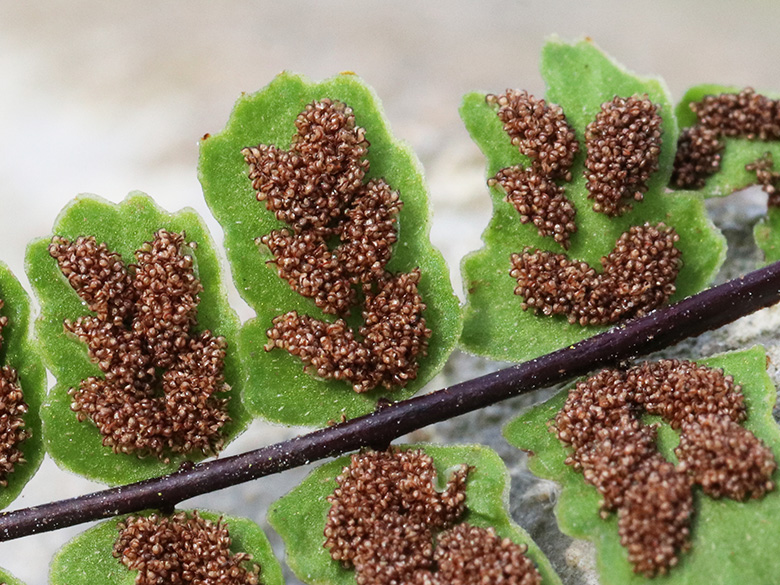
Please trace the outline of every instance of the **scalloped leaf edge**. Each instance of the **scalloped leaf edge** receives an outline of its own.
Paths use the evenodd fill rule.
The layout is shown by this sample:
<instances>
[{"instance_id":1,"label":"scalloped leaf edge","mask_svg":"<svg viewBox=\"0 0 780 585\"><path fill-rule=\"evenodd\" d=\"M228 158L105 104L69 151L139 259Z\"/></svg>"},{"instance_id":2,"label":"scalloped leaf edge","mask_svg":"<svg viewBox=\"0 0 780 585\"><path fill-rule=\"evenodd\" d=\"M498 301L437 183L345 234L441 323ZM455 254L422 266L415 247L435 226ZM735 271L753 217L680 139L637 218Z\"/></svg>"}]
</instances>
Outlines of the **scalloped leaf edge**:
<instances>
[{"instance_id":1,"label":"scalloped leaf edge","mask_svg":"<svg viewBox=\"0 0 780 585\"><path fill-rule=\"evenodd\" d=\"M35 326L40 353L58 383L50 389L42 410L46 450L59 466L91 479L114 485L142 480L174 471L185 460L199 461L205 458L200 454L172 456L168 465L153 457L140 458L133 454L118 454L103 445L101 436L94 424L78 422L71 410L67 391L89 375L103 375L87 356L86 346L63 331L62 323L65 318L74 319L89 312L84 303L70 286L47 249L51 236L34 240L27 247L26 270L41 307ZM249 415L241 404L242 364L236 353L239 320L234 310L229 306L223 282L223 267L205 223L194 210L187 208L171 214L163 210L148 195L132 191L121 203L115 204L95 195L80 195L66 205L54 222L52 233L74 239L79 235L95 235L99 241L104 241L127 262L141 243L151 240L155 231L163 227L176 231L186 230L188 241L197 240L200 246L191 252L195 260L195 269L205 286L198 309L199 330L208 329L227 338L230 345L225 362L225 380L235 389L228 407L232 420L225 428L226 443L238 436L249 422Z\"/></svg>"}]
</instances>

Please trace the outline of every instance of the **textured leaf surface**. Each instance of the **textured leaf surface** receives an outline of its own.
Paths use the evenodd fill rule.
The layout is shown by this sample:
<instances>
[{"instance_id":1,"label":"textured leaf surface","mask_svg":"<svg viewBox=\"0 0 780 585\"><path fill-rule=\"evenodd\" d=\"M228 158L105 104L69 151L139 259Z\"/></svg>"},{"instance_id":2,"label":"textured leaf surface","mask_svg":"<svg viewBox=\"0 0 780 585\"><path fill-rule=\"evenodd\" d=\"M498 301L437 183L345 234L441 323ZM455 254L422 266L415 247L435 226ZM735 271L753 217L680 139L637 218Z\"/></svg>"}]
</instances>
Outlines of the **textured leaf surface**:
<instances>
[{"instance_id":1,"label":"textured leaf surface","mask_svg":"<svg viewBox=\"0 0 780 585\"><path fill-rule=\"evenodd\" d=\"M26 585L22 581L18 580L9 573L3 570L0 570L0 582L9 585Z\"/></svg>"},{"instance_id":2,"label":"textured leaf surface","mask_svg":"<svg viewBox=\"0 0 780 585\"><path fill-rule=\"evenodd\" d=\"M420 164L409 148L391 135L378 100L372 91L353 74L343 74L318 84L285 72L262 91L239 98L224 131L206 138L201 143L200 178L207 202L225 231L225 245L238 291L258 315L244 325L240 335L241 351L249 376L245 399L247 408L272 420L291 424L322 425L343 415L350 418L370 412L382 395L394 400L412 396L442 368L460 335L461 311L451 286L447 267L441 255L429 242L430 210ZM265 352L266 332L275 316L294 310L316 318L332 321L334 316L325 316L310 300L295 293L267 262L273 257L268 250L255 244L255 239L283 226L255 195L241 148L269 143L287 150L295 133L294 120L308 103L325 97L342 101L355 111L356 125L366 128L366 137L370 143L368 158L371 165L367 178L381 177L400 194L403 205L398 222L399 239L387 268L392 272L407 272L419 266L423 274L418 288L427 307L423 315L432 332L427 357L421 359L418 377L404 388L389 392L379 389L360 395L355 394L347 383L316 378L304 372L301 360L281 350Z\"/></svg>"},{"instance_id":3,"label":"textured leaf surface","mask_svg":"<svg viewBox=\"0 0 780 585\"><path fill-rule=\"evenodd\" d=\"M597 546L598 566L602 585L624 585L646 583L669 585L731 585L738 583L765 585L776 583L780 568L780 539L777 535L780 522L780 492L777 488L762 499L742 503L727 499L715 500L703 495L699 488L694 489L694 516L691 528L692 550L681 555L679 565L671 570L669 575L650 580L635 574L619 541L616 513L604 521L599 516L599 495L594 487L586 484L582 476L563 463L568 450L546 426L563 406L567 393L566 389L545 403L535 407L508 424L503 431L507 440L517 447L532 453L529 463L531 471L541 477L557 481L563 487L556 511L559 527L572 537L589 539ZM748 416L745 426L770 447L777 458L780 453L780 432L771 414L777 394L766 372L766 354L761 346L701 360L699 364L720 368L741 384ZM674 461L672 450L676 444L677 434L664 424L659 431L659 449L669 460Z\"/></svg>"},{"instance_id":4,"label":"textured leaf surface","mask_svg":"<svg viewBox=\"0 0 780 585\"><path fill-rule=\"evenodd\" d=\"M70 540L56 555L51 562L49 584L54 585L132 585L138 572L127 569L112 553L114 544L120 534L117 527L121 517L101 523ZM283 585L284 582L280 566L272 551L266 536L257 524L247 519L222 515L216 512L198 511L203 518L215 522L221 517L227 523L232 543L231 552L247 552L251 554L254 562L261 566L260 584L265 585Z\"/></svg>"},{"instance_id":5,"label":"textured leaf surface","mask_svg":"<svg viewBox=\"0 0 780 585\"><path fill-rule=\"evenodd\" d=\"M754 237L758 246L764 253L764 259L767 264L780 260L780 208L768 208L767 215L758 222L754 227Z\"/></svg>"},{"instance_id":6,"label":"textured leaf surface","mask_svg":"<svg viewBox=\"0 0 780 585\"><path fill-rule=\"evenodd\" d=\"M747 171L744 167L770 152L774 161L780 161L780 141L749 140L745 138L729 137L721 137L724 147L722 154L720 170L708 178L700 192L706 197L724 197L756 183L756 173ZM769 208L767 214L754 228L754 237L758 246L764 253L765 261L769 263L780 260L780 209ZM681 128L692 126L696 123L696 118L690 107L691 103L701 101L706 95L717 95L725 93L739 93L742 88L709 84L691 87L677 106L677 113ZM777 98L776 94L762 93L768 97Z\"/></svg>"},{"instance_id":7,"label":"textured leaf surface","mask_svg":"<svg viewBox=\"0 0 780 585\"><path fill-rule=\"evenodd\" d=\"M349 585L355 583L355 572L342 567L340 563L332 560L328 551L323 547L325 522L330 505L325 498L337 487L336 478L350 461L348 456L323 465L315 470L296 488L273 505L268 514L268 520L285 541L288 563L297 576L306 583L317 585ZM544 585L560 584L560 580L541 551L525 532L511 521L507 512L509 482L508 473L502 461L494 451L482 446L451 446L413 445L403 448L422 448L434 461L439 482L443 484L452 468L463 463L474 467L467 480L467 509L462 520L481 527L493 526L499 536L528 545L528 554L541 573Z\"/></svg>"},{"instance_id":8,"label":"textured leaf surface","mask_svg":"<svg viewBox=\"0 0 780 585\"><path fill-rule=\"evenodd\" d=\"M16 465L14 472L8 476L8 485L0 488L0 508L7 506L16 498L38 469L43 458L44 452L40 413L40 409L46 389L46 373L35 345L32 339L32 325L31 300L19 282L6 265L0 263L0 297L4 302L0 315L8 317L8 324L2 330L3 342L0 351L0 366L10 366L16 370L19 384L29 411L24 415L25 427L32 435L19 445L26 462Z\"/></svg>"},{"instance_id":9,"label":"textured leaf surface","mask_svg":"<svg viewBox=\"0 0 780 585\"><path fill-rule=\"evenodd\" d=\"M48 452L59 465L83 476L110 484L128 483L174 471L182 461L204 459L198 454L173 456L167 465L154 457L139 459L135 454L117 454L102 444L100 432L89 420L80 424L70 408L69 388L78 387L83 378L103 375L96 364L90 362L85 344L65 332L62 321L91 313L60 271L56 261L47 252L51 237L35 240L28 246L26 258L27 272L41 306L41 314L36 322L36 331L46 363L58 382L50 391L42 411ZM53 226L53 233L74 240L81 235L93 235L98 243L105 242L111 250L119 253L127 265L135 260L134 252L145 242L152 240L155 232L161 228L186 233L186 242L197 242L197 248L187 252L194 257L196 274L203 285L197 315L199 332L206 329L227 339L228 346L224 372L225 380L231 387L229 409L231 420L223 429L225 437L232 439L247 425L249 416L241 404L240 393L244 377L235 347L239 323L237 316L228 304L219 260L214 249L214 244L201 218L192 209L170 214L159 208L146 194L134 193L117 206L94 196L79 196L63 210Z\"/></svg>"},{"instance_id":10,"label":"textured leaf surface","mask_svg":"<svg viewBox=\"0 0 780 585\"><path fill-rule=\"evenodd\" d=\"M580 150L572 169L573 181L566 184L566 194L576 208L577 232L572 235L569 256L587 262L600 271L600 259L611 251L620 235L634 225L663 222L674 227L680 236L677 246L682 252L683 267L677 279L677 291L671 302L703 289L713 278L724 258L726 242L708 219L700 196L689 193L665 193L675 154L678 130L668 91L659 79L637 77L616 64L589 41L568 44L553 39L542 50L541 71L547 85L546 101L561 106L580 143ZM468 299L462 343L467 351L497 359L522 362L600 332L605 327L570 325L564 316L542 317L521 309L521 298L512 293L517 283L510 275L510 254L522 251L525 246L563 253L563 248L551 239L540 237L532 224L521 224L519 215L500 187L489 188L495 210L490 223L482 237L486 246L463 259L462 270ZM662 119L662 146L658 171L651 177L645 198L621 217L611 218L592 210L593 201L587 199L586 179L583 174L585 155L584 132L603 104L617 95L624 97L646 94L657 105ZM487 176L492 177L502 168L527 162L512 144L493 108L485 102L485 94L472 93L464 97L461 114L469 132L487 158Z\"/></svg>"},{"instance_id":11,"label":"textured leaf surface","mask_svg":"<svg viewBox=\"0 0 780 585\"><path fill-rule=\"evenodd\" d=\"M705 197L717 197L726 196L734 192L756 183L756 173L745 170L745 165L751 163L770 151L775 161L780 161L780 142L774 141L749 140L745 138L731 137L721 137L724 147L722 154L720 170L709 177L700 191ZM735 94L740 92L742 88L709 84L702 84L689 89L676 108L677 115L681 129L695 125L696 117L690 108L691 103L701 101L706 95L717 95L726 93ZM776 98L776 95L764 94L768 97Z\"/></svg>"}]
</instances>

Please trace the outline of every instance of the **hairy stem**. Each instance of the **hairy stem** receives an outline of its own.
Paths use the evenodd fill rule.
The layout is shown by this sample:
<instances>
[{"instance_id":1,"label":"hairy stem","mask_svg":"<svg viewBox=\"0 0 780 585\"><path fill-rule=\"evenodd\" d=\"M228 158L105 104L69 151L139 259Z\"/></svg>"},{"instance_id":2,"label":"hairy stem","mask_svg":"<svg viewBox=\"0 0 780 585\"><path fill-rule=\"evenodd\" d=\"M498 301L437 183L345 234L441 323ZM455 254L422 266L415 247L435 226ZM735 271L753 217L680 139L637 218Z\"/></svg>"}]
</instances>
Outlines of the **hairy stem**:
<instances>
[{"instance_id":1,"label":"hairy stem","mask_svg":"<svg viewBox=\"0 0 780 585\"><path fill-rule=\"evenodd\" d=\"M282 442L238 455L189 466L169 475L65 500L0 514L0 540L9 540L117 515L148 509L168 510L184 500L364 447L385 448L393 440L412 431L492 404L508 398L583 375L595 369L641 356L726 324L780 300L780 266L778 262L688 298L676 304L620 325L604 333L530 361L422 396L381 406L373 413Z\"/></svg>"}]
</instances>

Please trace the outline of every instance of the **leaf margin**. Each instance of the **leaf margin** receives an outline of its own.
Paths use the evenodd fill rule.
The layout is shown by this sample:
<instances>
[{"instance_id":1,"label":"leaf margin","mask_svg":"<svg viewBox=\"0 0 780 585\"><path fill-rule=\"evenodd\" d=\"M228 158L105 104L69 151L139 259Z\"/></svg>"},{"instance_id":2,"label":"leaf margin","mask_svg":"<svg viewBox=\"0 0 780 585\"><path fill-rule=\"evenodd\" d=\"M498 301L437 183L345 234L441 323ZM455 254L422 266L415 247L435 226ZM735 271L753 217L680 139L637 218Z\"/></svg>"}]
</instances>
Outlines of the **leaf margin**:
<instances>
[{"instance_id":1,"label":"leaf margin","mask_svg":"<svg viewBox=\"0 0 780 585\"><path fill-rule=\"evenodd\" d=\"M349 462L349 454L317 467L296 487L273 504L268 510L267 521L285 542L287 564L301 580L311 585L355 585L355 573L332 560L323 545L324 539L323 532L329 504L325 499L336 487L336 477ZM438 445L424 443L399 445L403 450L421 449L432 457L437 471L437 480L440 489L449 475L449 471L462 462L474 466L467 482L467 509L462 520L482 527L493 526L499 536L528 545L528 554L543 576L543 585L560 585L561 581L546 556L526 532L511 520L508 510L509 486L509 471L497 453L485 445ZM301 552L305 550L315 550L311 563ZM320 530L299 529L306 523ZM480 470L479 465L492 468L489 474Z\"/></svg>"},{"instance_id":2,"label":"leaf margin","mask_svg":"<svg viewBox=\"0 0 780 585\"><path fill-rule=\"evenodd\" d=\"M92 585L97 582L106 585L133 585L138 571L131 571L112 555L113 545L118 536L117 524L129 515L124 515L100 523L75 536L59 549L50 563L49 583L53 585L61 584L74 585ZM285 585L281 567L273 552L267 537L261 527L247 518L232 516L209 510L197 510L202 517L215 523L220 517L227 523L230 534L232 552L252 552L253 561L261 566L260 581L261 585ZM74 581L72 572L66 580L57 581L60 577L57 572L69 572L72 565L81 571ZM148 515L154 512L148 510L135 515ZM190 513L194 510L178 510ZM264 578L270 573L270 578ZM94 578L101 577L100 581Z\"/></svg>"},{"instance_id":3,"label":"leaf margin","mask_svg":"<svg viewBox=\"0 0 780 585\"><path fill-rule=\"evenodd\" d=\"M692 522L693 549L681 555L680 562L668 575L647 579L633 572L627 560L627 553L620 545L617 533L617 515L612 513L605 522L599 515L599 495L595 488L585 483L581 475L563 463L568 451L548 429L545 421L551 420L564 404L569 385L547 401L531 408L505 425L503 435L511 445L530 452L528 467L538 477L555 481L562 489L554 512L559 528L569 536L588 540L596 545L599 577L603 585L638 585L652 583L660 585L697 585L680 568L689 566L709 550L695 539L708 528L707 519L717 513L725 514L740 506L759 507L763 501L771 501L776 517L780 517L780 487L761 499L741 503L730 500L714 500L703 495L698 487L694 489L695 514ZM742 386L749 418L743 425L769 444L777 458L780 451L780 431L771 413L776 400L776 390L766 371L767 356L763 346L756 345L748 349L729 352L693 361L712 367L723 367L727 374L735 373L733 363L743 362L750 372L747 376L735 376L735 382ZM754 585L769 585L775 581L756 580L756 563L743 563L727 572L720 563L717 575L703 571L705 585L732 585L736 576ZM677 442L677 434L664 424L659 430L659 449L670 461L676 461L672 451ZM730 550L727 557L732 564L740 561L736 550ZM774 574L780 569L780 556L778 554ZM704 557L708 567L718 564ZM780 540L775 545L775 552L780 551ZM749 542L756 535L745 534ZM775 471L775 480L780 476L780 471Z\"/></svg>"},{"instance_id":4,"label":"leaf margin","mask_svg":"<svg viewBox=\"0 0 780 585\"><path fill-rule=\"evenodd\" d=\"M457 343L462 326L462 308L453 290L447 266L441 253L430 243L431 207L421 164L407 143L393 136L380 101L374 91L354 73L346 72L320 82L314 82L303 76L284 71L264 88L253 94L243 94L236 103L224 129L202 139L198 170L206 202L224 231L224 244L238 292L256 313L256 317L243 324L240 336L241 353L249 376L245 397L246 406L256 415L285 424L321 426L342 416L351 418L372 412L380 398L399 400L413 396L441 370ZM266 263L273 256L254 243L255 238L287 225L275 219L256 198L240 148L262 143L288 149L295 130L293 121L309 102L326 97L342 101L354 110L357 125L365 128L370 145L368 158L372 166L366 178L382 177L399 193L404 204L398 220L399 239L387 268L392 272L408 271L420 265L422 274L419 290L427 307L424 314L428 326L440 340L429 344L428 356L421 360L417 378L405 387L389 391L380 388L358 395L344 382L318 379L304 372L301 360L280 350L265 353L263 347L273 317L293 310L326 320L333 320L333 316L323 314L311 301L295 293ZM289 387L281 394L277 388L279 380L289 381Z\"/></svg>"},{"instance_id":5,"label":"leaf margin","mask_svg":"<svg viewBox=\"0 0 780 585\"><path fill-rule=\"evenodd\" d=\"M620 234L630 226L660 220L676 228L680 236L679 249L684 250L682 270L677 280L678 289L668 302L674 302L705 287L712 280L725 259L725 239L707 215L701 194L679 191L671 198L666 195L665 187L671 173L678 132L669 91L660 78L637 76L602 52L589 38L570 43L553 36L542 49L541 70L548 87L545 99L562 107L582 146L572 168L573 182L567 184L566 194L576 207L578 231L572 235L570 256L600 268L599 260L611 250ZM521 299L513 294L516 283L509 274L509 253L520 251L523 246L565 252L553 239L540 237L532 224L521 224L515 210L499 186L488 188L493 205L493 215L482 235L483 246L462 259L461 268L467 300L461 346L467 352L497 360L516 362L525 361L607 330L610 326L582 326L569 324L564 316L538 317L520 308ZM610 219L593 211L584 186L584 127L600 108L601 101L583 105L576 100L586 91L604 93L597 99L607 101L617 94L649 93L652 100L661 105L663 140L659 170L652 177L644 201L619 218ZM494 111L484 101L485 94L475 92L465 95L459 112L469 133L485 156L488 178L506 166L524 163L526 159L512 145ZM588 59L604 68L591 75L610 81L608 87L588 85L588 77L596 68ZM566 93L564 85L569 83L577 86L577 91ZM696 265L685 259L697 257Z\"/></svg>"},{"instance_id":6,"label":"leaf margin","mask_svg":"<svg viewBox=\"0 0 780 585\"><path fill-rule=\"evenodd\" d=\"M0 351L0 366L9 366L15 369L28 411L23 417L26 427L32 434L19 447L26 459L26 463L16 465L13 473L8 476L8 486L0 488L0 509L9 505L20 495L25 485L34 477L44 458L44 448L43 433L40 410L46 390L47 381L46 370L41 362L32 331L33 312L30 296L7 265L0 261L0 297L5 303L0 311L0 315L8 317L8 325L2 330L3 342Z\"/></svg>"},{"instance_id":7,"label":"leaf margin","mask_svg":"<svg viewBox=\"0 0 780 585\"><path fill-rule=\"evenodd\" d=\"M62 323L65 318L75 319L90 312L59 270L57 263L48 253L49 236L32 240L27 247L25 261L27 274L40 305L40 312L34 324L37 342L42 359L57 381L50 389L41 409L46 450L60 467L92 480L114 485L134 482L172 472L185 460L198 461L206 458L201 454L171 455L168 465L154 457L140 458L133 454L114 453L111 448L103 446L100 433L91 422L78 423L71 409L67 391L89 375L102 376L100 369L88 359L86 346L63 330ZM204 284L198 308L199 330L210 329L216 334L225 336L233 351L228 350L225 362L225 380L234 389L228 408L232 420L225 427L226 444L244 431L250 417L241 403L240 387L243 376L241 362L236 356L238 317L228 303L222 275L224 269L205 223L193 209L187 207L171 214L160 207L145 193L133 191L121 202L116 204L96 195L82 194L73 199L63 208L53 224L52 233L74 239L80 235L95 235L97 240L104 241L128 263L134 261L134 252L142 243L151 240L155 231L161 228L187 232L187 242L198 240L198 249L187 249L194 259L195 269ZM127 219L134 216L136 223Z\"/></svg>"}]
</instances>

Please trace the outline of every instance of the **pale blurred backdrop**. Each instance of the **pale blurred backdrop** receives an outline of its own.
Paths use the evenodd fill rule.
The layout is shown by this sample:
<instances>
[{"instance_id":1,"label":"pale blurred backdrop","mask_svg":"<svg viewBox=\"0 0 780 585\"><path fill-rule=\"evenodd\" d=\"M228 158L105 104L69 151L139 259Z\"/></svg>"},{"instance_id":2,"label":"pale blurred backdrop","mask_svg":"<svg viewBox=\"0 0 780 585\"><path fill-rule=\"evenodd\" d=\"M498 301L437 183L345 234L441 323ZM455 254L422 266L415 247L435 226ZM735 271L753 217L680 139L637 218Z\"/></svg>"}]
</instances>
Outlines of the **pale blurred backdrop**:
<instances>
[{"instance_id":1,"label":"pale blurred backdrop","mask_svg":"<svg viewBox=\"0 0 780 585\"><path fill-rule=\"evenodd\" d=\"M117 202L135 188L149 193L168 211L191 205L205 217L218 241L222 233L205 206L196 174L199 137L222 128L239 93L257 91L285 68L319 80L345 70L355 71L379 93L395 134L410 143L426 169L435 214L432 238L448 258L459 295L458 260L475 247L491 213L482 157L457 116L462 94L473 90L498 91L517 86L542 96L544 89L537 67L540 48L552 32L570 40L586 35L636 73L662 75L677 100L689 85L710 81L779 91L780 3L764 0L729 2L724 0L629 2L623 0L579 1L435 1L227 2L138 0L124 3L83 0L66 2L1 2L0 16L0 257L26 283L22 264L27 241L48 234L59 210L76 194L88 191ZM423 431L416 438L446 441L463 440L493 444L513 468L513 516L537 537L569 584L593 582L590 547L557 534L551 512L556 490L546 482L536 482L523 471L524 457L503 443L499 428L523 401L518 401ZM764 197L751 193L710 204L714 216L733 244L727 275L750 269L760 260L749 236L750 226L763 211ZM266 506L302 479L300 470L200 498L192 503L255 519L264 526ZM81 527L0 544L0 565L30 584L46 583L50 555ZM63 472L47 460L14 508L93 491L100 487ZM777 312L771 310L730 329L730 334L705 338L696 347L710 353L761 340L775 353ZM434 388L474 376L499 365L457 353L444 373L430 385ZM227 451L233 453L284 439L299 431L258 423ZM234 295L243 319L252 314Z\"/></svg>"}]
</instances>

